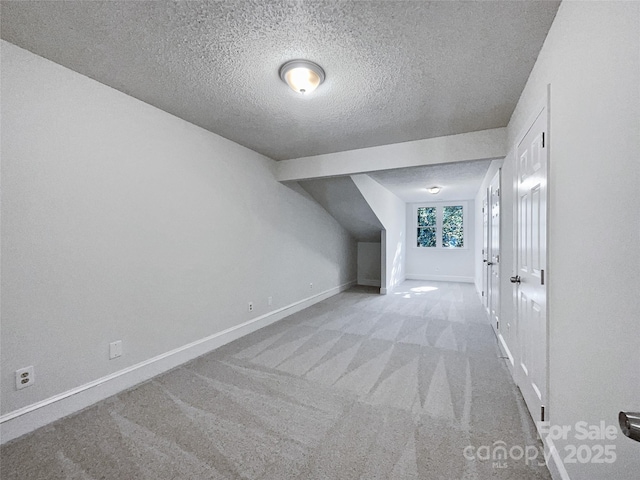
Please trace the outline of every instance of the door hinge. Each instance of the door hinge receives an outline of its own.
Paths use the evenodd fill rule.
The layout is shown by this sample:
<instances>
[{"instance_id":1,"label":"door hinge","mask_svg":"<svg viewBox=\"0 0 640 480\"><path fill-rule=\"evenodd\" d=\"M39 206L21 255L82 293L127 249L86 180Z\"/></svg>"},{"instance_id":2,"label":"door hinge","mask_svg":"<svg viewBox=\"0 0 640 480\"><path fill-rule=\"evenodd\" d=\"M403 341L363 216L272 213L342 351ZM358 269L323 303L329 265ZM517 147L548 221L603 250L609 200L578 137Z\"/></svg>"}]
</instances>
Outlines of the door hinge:
<instances>
[{"instance_id":1,"label":"door hinge","mask_svg":"<svg viewBox=\"0 0 640 480\"><path fill-rule=\"evenodd\" d=\"M498 255L500 254L496 255L496 263L499 263L500 261L500 255Z\"/></svg>"},{"instance_id":2,"label":"door hinge","mask_svg":"<svg viewBox=\"0 0 640 480\"><path fill-rule=\"evenodd\" d=\"M496 321L496 329L499 330L499 321Z\"/></svg>"},{"instance_id":3,"label":"door hinge","mask_svg":"<svg viewBox=\"0 0 640 480\"><path fill-rule=\"evenodd\" d=\"M541 407L541 421L545 422L545 408L543 404Z\"/></svg>"},{"instance_id":4,"label":"door hinge","mask_svg":"<svg viewBox=\"0 0 640 480\"><path fill-rule=\"evenodd\" d=\"M545 283L545 273L544 269L542 270L541 271L541 285L544 285Z\"/></svg>"},{"instance_id":5,"label":"door hinge","mask_svg":"<svg viewBox=\"0 0 640 480\"><path fill-rule=\"evenodd\" d=\"M500 188L498 188L496 194L497 192L497 196L500 197Z\"/></svg>"},{"instance_id":6,"label":"door hinge","mask_svg":"<svg viewBox=\"0 0 640 480\"><path fill-rule=\"evenodd\" d=\"M542 148L545 148L545 132L542 132Z\"/></svg>"},{"instance_id":7,"label":"door hinge","mask_svg":"<svg viewBox=\"0 0 640 480\"><path fill-rule=\"evenodd\" d=\"M484 297L485 296L485 292L483 291L482 290L481 296Z\"/></svg>"}]
</instances>

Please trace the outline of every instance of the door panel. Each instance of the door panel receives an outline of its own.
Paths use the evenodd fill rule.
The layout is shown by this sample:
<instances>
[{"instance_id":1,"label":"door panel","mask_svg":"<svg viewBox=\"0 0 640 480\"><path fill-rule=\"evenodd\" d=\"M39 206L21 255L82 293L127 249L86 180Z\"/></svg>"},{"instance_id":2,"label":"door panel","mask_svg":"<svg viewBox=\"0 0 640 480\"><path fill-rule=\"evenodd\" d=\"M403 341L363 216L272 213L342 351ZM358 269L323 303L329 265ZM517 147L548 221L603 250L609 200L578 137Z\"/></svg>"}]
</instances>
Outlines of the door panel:
<instances>
[{"instance_id":1,"label":"door panel","mask_svg":"<svg viewBox=\"0 0 640 480\"><path fill-rule=\"evenodd\" d=\"M531 226L531 272L539 274L542 268L541 250L540 245L541 241L540 236L540 212L542 200L541 197L540 184L533 187L531 194L531 215L532 219Z\"/></svg>"},{"instance_id":2,"label":"door panel","mask_svg":"<svg viewBox=\"0 0 640 480\"><path fill-rule=\"evenodd\" d=\"M489 245L488 241L490 232L489 231L489 218L488 195L488 189L485 193L485 197L483 200L483 205L482 209L483 215L483 242L482 255L483 259L482 272L482 301L485 308L489 313L489 299L490 295L489 288L489 270L488 266L489 256Z\"/></svg>"},{"instance_id":3,"label":"door panel","mask_svg":"<svg viewBox=\"0 0 640 480\"><path fill-rule=\"evenodd\" d=\"M500 329L500 243L500 169L491 181L489 189L490 205L490 218L489 222L490 226L489 267L489 277L490 287L489 308L491 323L498 333Z\"/></svg>"},{"instance_id":4,"label":"door panel","mask_svg":"<svg viewBox=\"0 0 640 480\"><path fill-rule=\"evenodd\" d=\"M528 255L530 251L528 244L529 214L529 196L527 191L519 193L519 217L518 222L520 231L518 237L518 259L519 257L518 267L521 271L528 272L529 266Z\"/></svg>"},{"instance_id":5,"label":"door panel","mask_svg":"<svg viewBox=\"0 0 640 480\"><path fill-rule=\"evenodd\" d=\"M547 160L548 145L544 145L544 137L547 127L547 113L545 108L540 113L517 147L518 163L518 187L517 272L520 282L514 284L517 291L517 329L520 348L519 368L516 374L519 386L534 420L541 420L541 407L546 407L548 375L547 366L547 341L546 288L543 281L543 272L546 267Z\"/></svg>"}]
</instances>

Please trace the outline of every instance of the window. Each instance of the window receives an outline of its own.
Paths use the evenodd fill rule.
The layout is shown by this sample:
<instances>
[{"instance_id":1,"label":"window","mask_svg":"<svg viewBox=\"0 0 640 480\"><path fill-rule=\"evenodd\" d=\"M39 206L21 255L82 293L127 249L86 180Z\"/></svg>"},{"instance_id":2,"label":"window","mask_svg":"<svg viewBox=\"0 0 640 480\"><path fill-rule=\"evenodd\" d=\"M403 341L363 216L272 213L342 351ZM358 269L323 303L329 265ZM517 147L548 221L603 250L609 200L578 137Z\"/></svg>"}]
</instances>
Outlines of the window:
<instances>
[{"instance_id":1,"label":"window","mask_svg":"<svg viewBox=\"0 0 640 480\"><path fill-rule=\"evenodd\" d=\"M465 227L464 211L465 207L463 204L456 204L444 205L434 205L418 206L416 209L417 231L417 247L436 248L465 248L465 237L464 233Z\"/></svg>"},{"instance_id":2,"label":"window","mask_svg":"<svg viewBox=\"0 0 640 480\"><path fill-rule=\"evenodd\" d=\"M442 246L445 248L459 248L464 247L463 214L463 206L443 206L442 233Z\"/></svg>"},{"instance_id":3,"label":"window","mask_svg":"<svg viewBox=\"0 0 640 480\"><path fill-rule=\"evenodd\" d=\"M417 247L436 247L437 230L436 221L436 207L418 207L418 220L417 243Z\"/></svg>"}]
</instances>

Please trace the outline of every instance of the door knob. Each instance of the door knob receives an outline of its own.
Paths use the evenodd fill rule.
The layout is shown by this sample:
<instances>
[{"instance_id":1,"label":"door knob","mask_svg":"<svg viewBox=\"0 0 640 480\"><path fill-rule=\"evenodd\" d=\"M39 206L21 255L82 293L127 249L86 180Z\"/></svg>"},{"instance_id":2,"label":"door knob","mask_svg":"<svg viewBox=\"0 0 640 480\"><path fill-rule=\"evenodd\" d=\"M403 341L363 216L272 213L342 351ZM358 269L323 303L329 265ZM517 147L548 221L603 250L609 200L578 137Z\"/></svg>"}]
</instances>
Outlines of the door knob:
<instances>
[{"instance_id":1,"label":"door knob","mask_svg":"<svg viewBox=\"0 0 640 480\"><path fill-rule=\"evenodd\" d=\"M619 423L623 434L627 436L632 439L640 442L640 412L619 412Z\"/></svg>"},{"instance_id":2,"label":"door knob","mask_svg":"<svg viewBox=\"0 0 640 480\"><path fill-rule=\"evenodd\" d=\"M517 275L515 276L510 277L510 282L514 284L520 284L521 282L520 276Z\"/></svg>"},{"instance_id":3,"label":"door knob","mask_svg":"<svg viewBox=\"0 0 640 480\"><path fill-rule=\"evenodd\" d=\"M490 265L494 265L494 263L492 262L487 262L487 265L492 266Z\"/></svg>"}]
</instances>

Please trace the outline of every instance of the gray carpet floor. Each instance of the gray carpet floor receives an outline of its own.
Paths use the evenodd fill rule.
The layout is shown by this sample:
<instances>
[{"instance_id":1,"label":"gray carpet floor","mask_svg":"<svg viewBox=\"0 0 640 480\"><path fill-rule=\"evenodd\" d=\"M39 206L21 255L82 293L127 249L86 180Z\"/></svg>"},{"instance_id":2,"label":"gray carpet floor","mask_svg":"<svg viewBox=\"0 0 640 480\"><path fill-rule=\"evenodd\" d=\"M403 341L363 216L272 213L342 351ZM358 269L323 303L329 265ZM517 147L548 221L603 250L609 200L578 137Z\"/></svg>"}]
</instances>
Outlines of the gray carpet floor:
<instances>
[{"instance_id":1,"label":"gray carpet floor","mask_svg":"<svg viewBox=\"0 0 640 480\"><path fill-rule=\"evenodd\" d=\"M503 462L491 458L497 446L539 448L533 423L500 355L495 337L472 284L406 281L394 294L380 296L361 286L335 296L105 401L2 446L0 450L1 479L265 479L519 479L550 479L546 466L517 457L518 449Z\"/></svg>"}]
</instances>

